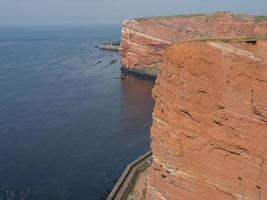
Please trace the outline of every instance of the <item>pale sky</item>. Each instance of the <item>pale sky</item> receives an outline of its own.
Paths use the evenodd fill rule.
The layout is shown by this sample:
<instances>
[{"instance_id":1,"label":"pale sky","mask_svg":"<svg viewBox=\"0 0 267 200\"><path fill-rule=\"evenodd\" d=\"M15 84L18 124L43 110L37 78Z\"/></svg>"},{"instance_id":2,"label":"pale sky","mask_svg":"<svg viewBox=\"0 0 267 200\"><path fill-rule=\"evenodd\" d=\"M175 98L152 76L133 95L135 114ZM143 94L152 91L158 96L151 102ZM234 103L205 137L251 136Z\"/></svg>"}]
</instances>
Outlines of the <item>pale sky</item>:
<instances>
[{"instance_id":1,"label":"pale sky","mask_svg":"<svg viewBox=\"0 0 267 200\"><path fill-rule=\"evenodd\" d=\"M170 15L183 14L207 12L224 11L232 11L238 13L244 13L260 15L267 15L267 0L0 0L0 26L13 25L19 25L23 26L28 25L76 25L99 24L120 24L124 19L149 16L155 16Z\"/></svg>"}]
</instances>

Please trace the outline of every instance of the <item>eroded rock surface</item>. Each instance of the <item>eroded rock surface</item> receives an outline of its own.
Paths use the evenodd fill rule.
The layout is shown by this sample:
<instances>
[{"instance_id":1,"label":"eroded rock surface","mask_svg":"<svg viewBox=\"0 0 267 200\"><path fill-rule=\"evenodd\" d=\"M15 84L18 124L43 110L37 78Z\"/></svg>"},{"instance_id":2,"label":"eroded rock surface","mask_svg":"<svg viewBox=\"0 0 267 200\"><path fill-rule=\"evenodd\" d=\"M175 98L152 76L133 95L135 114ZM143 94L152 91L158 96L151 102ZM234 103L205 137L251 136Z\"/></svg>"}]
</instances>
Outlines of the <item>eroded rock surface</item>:
<instances>
[{"instance_id":1,"label":"eroded rock surface","mask_svg":"<svg viewBox=\"0 0 267 200\"><path fill-rule=\"evenodd\" d=\"M159 69L159 73L153 93L156 103L153 115L153 124L151 130L153 161L149 174L146 199L152 200L267 200L267 42L259 39L256 43L208 41L192 41L173 45L167 52L163 64Z\"/></svg>"},{"instance_id":2,"label":"eroded rock surface","mask_svg":"<svg viewBox=\"0 0 267 200\"><path fill-rule=\"evenodd\" d=\"M237 15L227 12L221 12L223 13L207 14L203 14L187 16L159 17L130 20L126 21L123 25L120 50L121 58L121 63L124 68L134 72L143 73L154 76L157 76L157 67L161 62L166 49L172 44L179 41L203 38L221 38L244 37L263 37L267 36L267 17L259 17L243 15Z\"/></svg>"}]
</instances>

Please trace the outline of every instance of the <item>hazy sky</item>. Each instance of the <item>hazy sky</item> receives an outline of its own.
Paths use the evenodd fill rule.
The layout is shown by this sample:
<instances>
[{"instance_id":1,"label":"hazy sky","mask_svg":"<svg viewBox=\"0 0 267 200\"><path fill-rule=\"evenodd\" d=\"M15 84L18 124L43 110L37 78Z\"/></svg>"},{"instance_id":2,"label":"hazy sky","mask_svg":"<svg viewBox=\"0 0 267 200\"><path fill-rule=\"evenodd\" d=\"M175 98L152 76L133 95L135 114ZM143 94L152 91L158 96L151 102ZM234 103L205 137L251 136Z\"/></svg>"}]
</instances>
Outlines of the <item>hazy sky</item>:
<instances>
[{"instance_id":1,"label":"hazy sky","mask_svg":"<svg viewBox=\"0 0 267 200\"><path fill-rule=\"evenodd\" d=\"M245 13L263 15L267 15L267 0L0 0L0 26L11 25L65 25L102 24L120 24L124 19L131 18L149 16L169 15L190 13L209 12L228 10L240 13Z\"/></svg>"}]
</instances>

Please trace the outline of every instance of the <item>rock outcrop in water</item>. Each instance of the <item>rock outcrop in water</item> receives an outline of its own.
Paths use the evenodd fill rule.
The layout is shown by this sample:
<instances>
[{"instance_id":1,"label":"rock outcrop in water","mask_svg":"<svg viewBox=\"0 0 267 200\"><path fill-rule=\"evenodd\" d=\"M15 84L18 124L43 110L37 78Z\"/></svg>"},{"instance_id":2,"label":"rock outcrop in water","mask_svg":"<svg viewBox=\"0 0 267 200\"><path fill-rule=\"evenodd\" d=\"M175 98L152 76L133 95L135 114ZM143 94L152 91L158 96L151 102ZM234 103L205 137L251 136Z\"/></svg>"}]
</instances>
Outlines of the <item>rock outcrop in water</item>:
<instances>
[{"instance_id":1,"label":"rock outcrop in water","mask_svg":"<svg viewBox=\"0 0 267 200\"><path fill-rule=\"evenodd\" d=\"M146 199L152 200L267 200L267 54L267 42L263 40L245 42L239 40L233 41L206 40L208 41L195 41L183 42L171 46L164 58L164 63L160 66L157 80L153 92L156 102L153 117L153 124L151 130L153 161L149 174ZM220 20L217 30L213 30L214 26L210 28L217 33L222 33L231 26L228 36L246 33L239 28L245 26L248 33L262 33L264 23L256 29L254 21L248 21L229 25L228 21ZM175 29L170 35L158 40L158 44L174 36ZM199 22L199 30L204 30L203 19L194 19ZM149 63L151 58L140 60L140 65ZM133 63L137 62L127 54L123 61L130 59ZM157 25L161 26L173 26L172 22ZM232 20L232 16L226 15L227 19ZM145 46L143 55L148 54ZM160 55L153 57L160 60ZM150 41L156 43L152 37ZM136 43L142 41L138 39ZM222 26L225 22L226 26Z\"/></svg>"},{"instance_id":2,"label":"rock outcrop in water","mask_svg":"<svg viewBox=\"0 0 267 200\"><path fill-rule=\"evenodd\" d=\"M187 16L159 17L129 20L124 23L122 33L120 50L121 58L121 63L124 69L134 72L153 76L157 76L157 66L162 62L162 58L165 51L170 45L176 42L190 39L209 38L221 38L265 36L267 35L267 18L262 16L235 15L228 12L221 12L223 13L207 14L202 14Z\"/></svg>"}]
</instances>

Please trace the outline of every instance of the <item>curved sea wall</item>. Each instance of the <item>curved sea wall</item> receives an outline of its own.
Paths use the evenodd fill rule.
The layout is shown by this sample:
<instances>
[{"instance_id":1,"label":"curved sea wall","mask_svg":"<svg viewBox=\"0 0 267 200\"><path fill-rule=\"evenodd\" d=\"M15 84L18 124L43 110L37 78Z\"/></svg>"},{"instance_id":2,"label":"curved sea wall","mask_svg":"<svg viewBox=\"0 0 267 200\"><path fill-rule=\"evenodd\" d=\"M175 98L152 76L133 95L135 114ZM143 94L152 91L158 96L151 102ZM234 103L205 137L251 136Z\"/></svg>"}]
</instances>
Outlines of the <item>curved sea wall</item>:
<instances>
[{"instance_id":1,"label":"curved sea wall","mask_svg":"<svg viewBox=\"0 0 267 200\"><path fill-rule=\"evenodd\" d=\"M141 74L146 74L155 77L157 76L157 68L160 63L162 63L164 53L169 46L176 42L187 40L204 38L222 38L245 37L259 37L267 35L267 18L263 16L234 15L234 14L227 12L220 12L222 13L189 15L188 16L184 15L168 17L158 17L128 20L124 22L122 31L120 51L121 57L121 62L123 69Z\"/></svg>"},{"instance_id":2,"label":"curved sea wall","mask_svg":"<svg viewBox=\"0 0 267 200\"><path fill-rule=\"evenodd\" d=\"M164 57L164 62L159 68L159 72L153 92L156 103L153 115L153 124L151 130L153 161L150 169L146 196L148 200L205 200L209 199L224 200L262 200L267 199L267 61L267 42L261 39L256 42L237 40L226 41L214 40L198 41L182 42L171 46ZM249 29L252 33L258 29Z\"/></svg>"}]
</instances>

